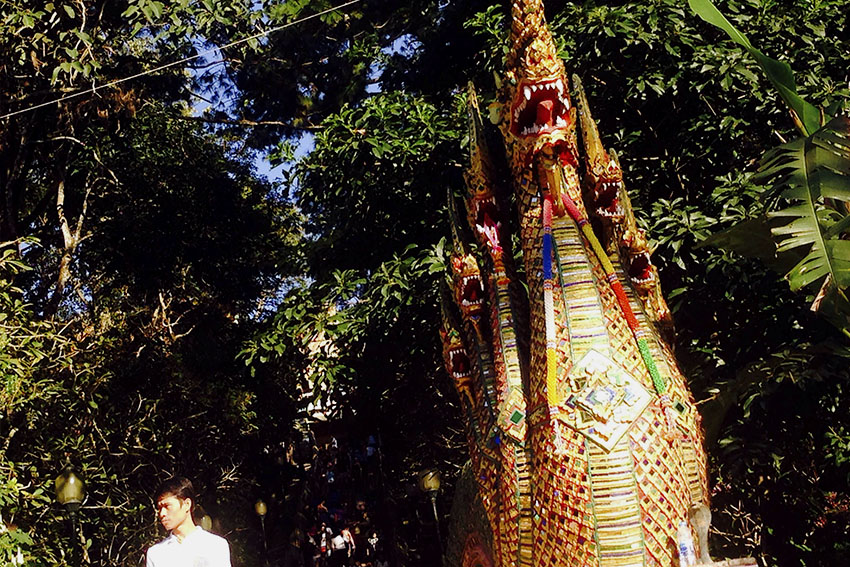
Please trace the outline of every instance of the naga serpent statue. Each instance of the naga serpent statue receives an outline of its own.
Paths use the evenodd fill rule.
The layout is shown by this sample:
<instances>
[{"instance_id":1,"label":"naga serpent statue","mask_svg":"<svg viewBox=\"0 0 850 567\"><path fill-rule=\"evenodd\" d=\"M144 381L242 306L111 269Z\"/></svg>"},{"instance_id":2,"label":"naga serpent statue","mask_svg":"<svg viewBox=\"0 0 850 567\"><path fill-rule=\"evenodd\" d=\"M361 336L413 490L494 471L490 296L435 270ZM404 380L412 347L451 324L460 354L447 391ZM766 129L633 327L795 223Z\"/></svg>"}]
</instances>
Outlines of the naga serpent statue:
<instances>
[{"instance_id":1,"label":"naga serpent statue","mask_svg":"<svg viewBox=\"0 0 850 567\"><path fill-rule=\"evenodd\" d=\"M450 563L471 567L630 566L668 566L710 562L706 549L708 504L706 464L699 414L667 341L672 327L645 236L635 223L616 156L604 149L577 78L573 80L574 97L544 18L542 0L513 0L508 64L490 117L502 134L507 163L502 173L489 147L474 90L470 87L470 163L465 175L467 228L456 222L450 298L444 300L442 337L445 365L458 391L466 418L475 501L483 511L479 527L468 526ZM522 267L515 266L511 242L520 242ZM514 202L519 215L511 222L508 203ZM473 233L479 256L463 237ZM722 563L729 565L756 564L748 559ZM513 200L500 185L512 185Z\"/></svg>"}]
</instances>

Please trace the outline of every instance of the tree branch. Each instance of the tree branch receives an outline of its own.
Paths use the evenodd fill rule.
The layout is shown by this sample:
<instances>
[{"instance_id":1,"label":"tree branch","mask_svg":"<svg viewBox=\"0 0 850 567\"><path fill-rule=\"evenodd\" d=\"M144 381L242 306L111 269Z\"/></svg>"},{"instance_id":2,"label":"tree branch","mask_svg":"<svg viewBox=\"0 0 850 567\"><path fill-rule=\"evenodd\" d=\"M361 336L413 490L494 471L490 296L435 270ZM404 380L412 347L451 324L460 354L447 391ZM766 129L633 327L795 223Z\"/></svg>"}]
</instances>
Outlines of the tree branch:
<instances>
[{"instance_id":1,"label":"tree branch","mask_svg":"<svg viewBox=\"0 0 850 567\"><path fill-rule=\"evenodd\" d=\"M57 296L61 297L70 275L70 264L73 252L76 247L76 240L72 232L64 211L65 193L65 179L61 178L58 182L57 189L56 209L59 222L63 237L64 247L60 261L58 278L57 283Z\"/></svg>"},{"instance_id":2,"label":"tree branch","mask_svg":"<svg viewBox=\"0 0 850 567\"><path fill-rule=\"evenodd\" d=\"M249 127L275 126L283 127L295 130L312 131L319 131L324 129L324 126L316 125L296 126L290 123L279 121L269 121L265 120L259 121L255 121L244 119L216 119L199 116L178 116L176 115L172 118L214 124L231 125Z\"/></svg>"}]
</instances>

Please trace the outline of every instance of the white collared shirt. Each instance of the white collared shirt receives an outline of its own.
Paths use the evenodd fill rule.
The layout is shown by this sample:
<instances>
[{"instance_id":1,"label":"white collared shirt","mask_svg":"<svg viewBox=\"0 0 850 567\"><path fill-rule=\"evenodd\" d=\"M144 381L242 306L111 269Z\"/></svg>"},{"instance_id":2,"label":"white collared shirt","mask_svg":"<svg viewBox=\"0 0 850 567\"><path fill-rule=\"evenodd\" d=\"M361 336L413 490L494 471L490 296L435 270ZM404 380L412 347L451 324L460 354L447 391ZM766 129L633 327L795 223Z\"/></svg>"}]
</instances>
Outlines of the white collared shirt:
<instances>
[{"instance_id":1,"label":"white collared shirt","mask_svg":"<svg viewBox=\"0 0 850 567\"><path fill-rule=\"evenodd\" d=\"M229 545L225 539L205 531L199 526L181 541L173 534L148 549L146 557L146 567L231 567Z\"/></svg>"}]
</instances>

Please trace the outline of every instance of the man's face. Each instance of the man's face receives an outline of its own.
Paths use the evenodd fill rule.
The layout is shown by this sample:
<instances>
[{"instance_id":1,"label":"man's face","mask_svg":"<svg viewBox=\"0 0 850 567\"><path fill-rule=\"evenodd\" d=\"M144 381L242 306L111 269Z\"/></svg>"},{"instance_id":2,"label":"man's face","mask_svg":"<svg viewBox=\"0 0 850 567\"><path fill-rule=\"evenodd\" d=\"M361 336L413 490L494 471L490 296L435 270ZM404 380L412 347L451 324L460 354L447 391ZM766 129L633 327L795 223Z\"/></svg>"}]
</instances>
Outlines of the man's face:
<instances>
[{"instance_id":1,"label":"man's face","mask_svg":"<svg viewBox=\"0 0 850 567\"><path fill-rule=\"evenodd\" d=\"M171 495L164 495L157 500L157 513L158 519L166 530L170 531L180 526L190 518L191 510L191 499L181 499Z\"/></svg>"}]
</instances>

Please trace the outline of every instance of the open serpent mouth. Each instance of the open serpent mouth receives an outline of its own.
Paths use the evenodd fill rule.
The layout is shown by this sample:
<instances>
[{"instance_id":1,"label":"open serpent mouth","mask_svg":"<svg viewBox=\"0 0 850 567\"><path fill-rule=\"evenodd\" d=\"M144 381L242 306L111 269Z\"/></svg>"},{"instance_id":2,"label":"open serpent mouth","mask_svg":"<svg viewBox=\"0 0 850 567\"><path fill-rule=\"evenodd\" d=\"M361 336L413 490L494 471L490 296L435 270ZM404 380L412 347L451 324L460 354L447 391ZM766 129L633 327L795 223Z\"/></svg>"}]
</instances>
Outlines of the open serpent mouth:
<instances>
[{"instance_id":1,"label":"open serpent mouth","mask_svg":"<svg viewBox=\"0 0 850 567\"><path fill-rule=\"evenodd\" d=\"M481 279L476 275L469 276L465 276L463 279L461 291L461 298L463 307L468 308L478 307L483 305L483 284Z\"/></svg>"},{"instance_id":2,"label":"open serpent mouth","mask_svg":"<svg viewBox=\"0 0 850 567\"><path fill-rule=\"evenodd\" d=\"M501 224L498 219L498 210L494 198L491 197L485 200L479 200L474 203L475 229L486 238L492 248L497 249L501 249L499 237L499 231Z\"/></svg>"},{"instance_id":3,"label":"open serpent mouth","mask_svg":"<svg viewBox=\"0 0 850 567\"><path fill-rule=\"evenodd\" d=\"M452 376L457 379L469 376L471 369L470 359L462 348L454 348L449 351L449 358Z\"/></svg>"},{"instance_id":4,"label":"open serpent mouth","mask_svg":"<svg viewBox=\"0 0 850 567\"><path fill-rule=\"evenodd\" d=\"M526 137L546 134L568 126L570 102L564 82L561 78L531 82L524 80L520 82L511 110L511 130L514 135Z\"/></svg>"},{"instance_id":5,"label":"open serpent mouth","mask_svg":"<svg viewBox=\"0 0 850 567\"><path fill-rule=\"evenodd\" d=\"M654 278L651 267L651 261L648 253L642 252L633 257L630 262L629 265L628 273L631 279L635 284L644 285L652 283Z\"/></svg>"},{"instance_id":6,"label":"open serpent mouth","mask_svg":"<svg viewBox=\"0 0 850 567\"><path fill-rule=\"evenodd\" d=\"M619 199L619 195L621 184L619 181L605 181L600 183L594 188L593 197L596 212L599 216L607 218L619 218L623 216L624 212Z\"/></svg>"}]
</instances>

